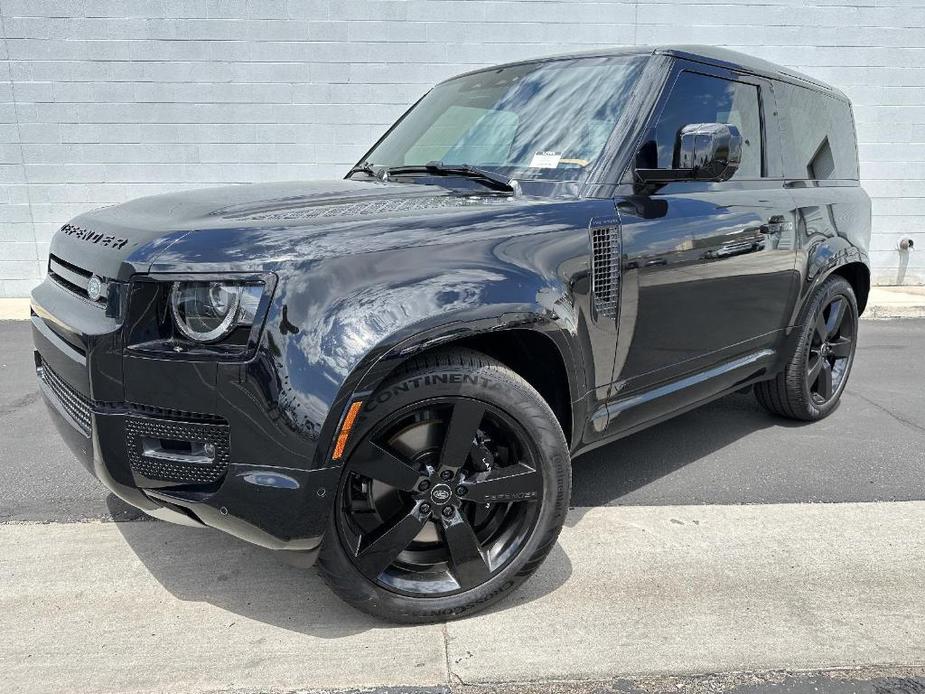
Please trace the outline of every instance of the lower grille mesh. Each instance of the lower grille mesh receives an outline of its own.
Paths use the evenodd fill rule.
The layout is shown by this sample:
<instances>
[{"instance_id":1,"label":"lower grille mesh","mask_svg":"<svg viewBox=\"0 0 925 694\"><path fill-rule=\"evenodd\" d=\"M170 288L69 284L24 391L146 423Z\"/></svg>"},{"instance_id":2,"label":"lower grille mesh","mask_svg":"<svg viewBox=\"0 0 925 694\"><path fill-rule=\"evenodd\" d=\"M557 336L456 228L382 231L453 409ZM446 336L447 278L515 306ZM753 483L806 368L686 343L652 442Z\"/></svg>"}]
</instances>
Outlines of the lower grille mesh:
<instances>
[{"instance_id":1,"label":"lower grille mesh","mask_svg":"<svg viewBox=\"0 0 925 694\"><path fill-rule=\"evenodd\" d=\"M226 473L230 456L228 425L184 422L134 417L126 417L126 439L130 466L135 473L151 480L193 484L207 484L215 482ZM215 452L211 463L183 462L169 461L144 455L144 442L145 438L195 442L214 446Z\"/></svg>"},{"instance_id":2,"label":"lower grille mesh","mask_svg":"<svg viewBox=\"0 0 925 694\"><path fill-rule=\"evenodd\" d=\"M75 390L55 373L47 364L43 363L38 369L38 375L41 381L46 385L77 428L83 432L88 438L91 434L91 401Z\"/></svg>"},{"instance_id":3,"label":"lower grille mesh","mask_svg":"<svg viewBox=\"0 0 925 694\"><path fill-rule=\"evenodd\" d=\"M146 406L123 403L93 402L73 388L39 357L37 363L37 376L46 389L46 393L63 411L71 424L89 438L92 434L92 413L94 406L99 413L125 414L127 410L143 416L125 415L125 432L129 464L135 473L150 480L188 484L210 484L219 480L227 470L230 458L229 427L224 419L214 415L197 414ZM214 449L214 455L209 463L166 460L145 455L144 439L153 439L210 444ZM187 419L180 422L167 416ZM201 421L189 421L194 418Z\"/></svg>"}]
</instances>

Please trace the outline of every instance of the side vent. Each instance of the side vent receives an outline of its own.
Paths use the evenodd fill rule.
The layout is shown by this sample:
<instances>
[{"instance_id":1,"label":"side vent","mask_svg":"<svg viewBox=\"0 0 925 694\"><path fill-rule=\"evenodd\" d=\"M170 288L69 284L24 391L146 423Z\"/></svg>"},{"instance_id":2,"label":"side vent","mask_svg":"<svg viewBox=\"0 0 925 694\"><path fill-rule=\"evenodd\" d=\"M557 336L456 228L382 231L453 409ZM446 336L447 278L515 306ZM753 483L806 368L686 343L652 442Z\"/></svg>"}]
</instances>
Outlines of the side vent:
<instances>
[{"instance_id":1,"label":"side vent","mask_svg":"<svg viewBox=\"0 0 925 694\"><path fill-rule=\"evenodd\" d=\"M598 315L603 318L616 319L619 311L622 249L622 236L619 222L615 217L610 219L592 220L590 230L590 237L592 250L591 269L593 302Z\"/></svg>"}]
</instances>

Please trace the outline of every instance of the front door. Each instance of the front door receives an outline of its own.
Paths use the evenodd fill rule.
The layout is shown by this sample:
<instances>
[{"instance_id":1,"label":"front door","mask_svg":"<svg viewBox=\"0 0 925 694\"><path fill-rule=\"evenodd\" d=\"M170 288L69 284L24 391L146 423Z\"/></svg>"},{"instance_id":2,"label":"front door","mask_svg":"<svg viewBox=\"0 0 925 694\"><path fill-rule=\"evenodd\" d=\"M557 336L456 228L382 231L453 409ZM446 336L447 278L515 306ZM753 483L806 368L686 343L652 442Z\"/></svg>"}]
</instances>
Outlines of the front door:
<instances>
[{"instance_id":1,"label":"front door","mask_svg":"<svg viewBox=\"0 0 925 694\"><path fill-rule=\"evenodd\" d=\"M697 64L679 62L669 88L656 107L635 164L641 168L672 168L676 140L682 126L695 123L729 123L735 125L743 136L743 157L737 173L727 182L682 181L636 189L616 201L622 225L624 260L624 299L614 376L615 390L622 395L645 390L749 354L773 348L787 324L792 295L796 288L794 237L794 204L779 175L780 161L777 127L764 127L774 116L772 86L763 80Z\"/></svg>"}]
</instances>

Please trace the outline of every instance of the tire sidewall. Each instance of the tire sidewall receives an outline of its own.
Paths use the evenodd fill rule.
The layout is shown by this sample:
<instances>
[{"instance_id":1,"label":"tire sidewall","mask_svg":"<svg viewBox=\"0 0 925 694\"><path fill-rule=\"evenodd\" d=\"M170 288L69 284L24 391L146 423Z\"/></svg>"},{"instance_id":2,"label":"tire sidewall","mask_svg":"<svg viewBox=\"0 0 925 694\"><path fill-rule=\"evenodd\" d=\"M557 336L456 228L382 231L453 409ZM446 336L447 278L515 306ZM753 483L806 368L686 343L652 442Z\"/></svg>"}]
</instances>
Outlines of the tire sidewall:
<instances>
[{"instance_id":1,"label":"tire sidewall","mask_svg":"<svg viewBox=\"0 0 925 694\"><path fill-rule=\"evenodd\" d=\"M847 384L853 365L857 344L859 321L857 302L850 284L844 278L838 276L828 278L817 293L808 310L800 345L800 358L796 366L802 371L803 395L812 419L820 419L828 415L838 406L842 394ZM832 398L824 404L818 404L812 396L809 385L804 381L810 353L816 317L837 295L846 298L855 329L845 373Z\"/></svg>"},{"instance_id":2,"label":"tire sidewall","mask_svg":"<svg viewBox=\"0 0 925 694\"><path fill-rule=\"evenodd\" d=\"M482 363L473 366L442 359L439 365L412 372L390 381L368 398L356 420L344 466L345 474L349 464L349 452L374 431L380 423L399 411L434 398L461 397L479 400L502 410L523 428L543 477L543 496L538 516L523 549L495 576L481 586L455 595L434 598L412 597L393 593L374 583L359 572L344 550L338 526L345 476L340 481L326 532L322 554L323 568L333 588L352 604L373 614L403 621L430 621L440 618L455 618L498 599L522 583L548 554L564 521L570 498L570 459L566 442L554 414L532 387L509 370Z\"/></svg>"}]
</instances>

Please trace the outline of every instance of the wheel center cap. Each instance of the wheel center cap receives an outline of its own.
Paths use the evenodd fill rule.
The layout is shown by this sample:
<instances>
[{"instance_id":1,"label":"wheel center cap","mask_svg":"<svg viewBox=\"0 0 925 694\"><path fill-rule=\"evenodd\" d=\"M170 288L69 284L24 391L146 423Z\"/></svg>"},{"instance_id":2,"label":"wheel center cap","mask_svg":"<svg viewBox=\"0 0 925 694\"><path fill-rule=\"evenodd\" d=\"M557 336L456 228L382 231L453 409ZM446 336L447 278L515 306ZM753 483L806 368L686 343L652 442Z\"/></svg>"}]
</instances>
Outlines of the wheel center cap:
<instances>
[{"instance_id":1,"label":"wheel center cap","mask_svg":"<svg viewBox=\"0 0 925 694\"><path fill-rule=\"evenodd\" d=\"M438 504L444 504L451 498L452 492L449 486L445 484L436 484L431 491L431 496L433 501Z\"/></svg>"},{"instance_id":2,"label":"wheel center cap","mask_svg":"<svg viewBox=\"0 0 925 694\"><path fill-rule=\"evenodd\" d=\"M822 356L827 356L830 350L830 347L828 343L823 343L821 346L820 352Z\"/></svg>"}]
</instances>

